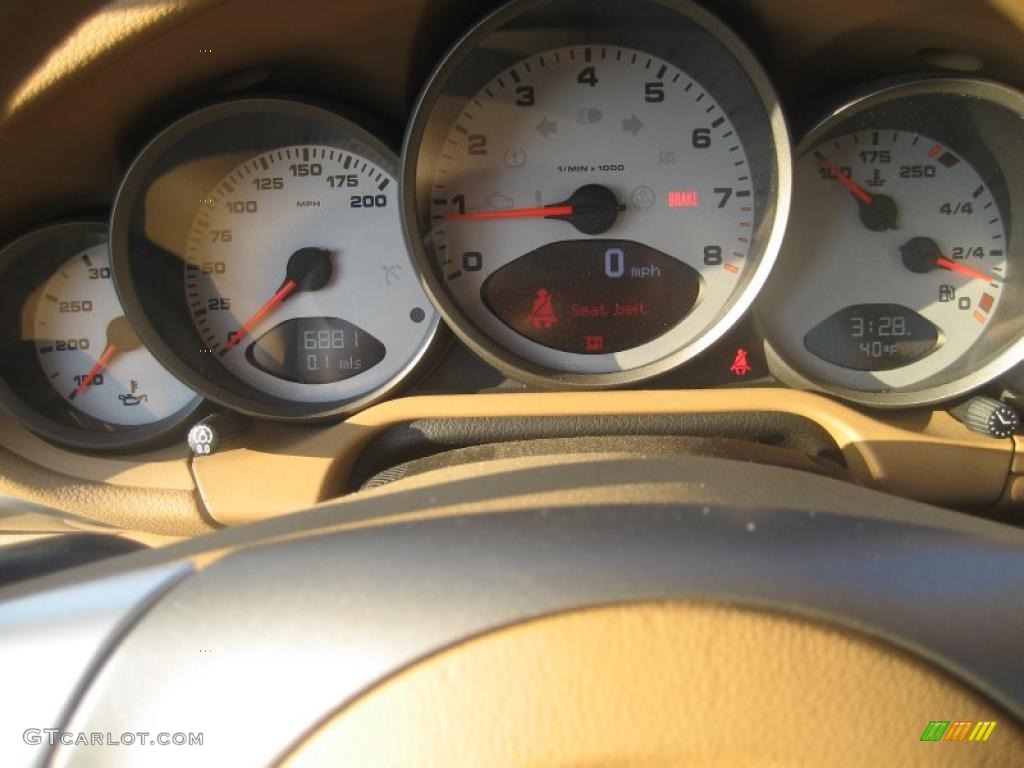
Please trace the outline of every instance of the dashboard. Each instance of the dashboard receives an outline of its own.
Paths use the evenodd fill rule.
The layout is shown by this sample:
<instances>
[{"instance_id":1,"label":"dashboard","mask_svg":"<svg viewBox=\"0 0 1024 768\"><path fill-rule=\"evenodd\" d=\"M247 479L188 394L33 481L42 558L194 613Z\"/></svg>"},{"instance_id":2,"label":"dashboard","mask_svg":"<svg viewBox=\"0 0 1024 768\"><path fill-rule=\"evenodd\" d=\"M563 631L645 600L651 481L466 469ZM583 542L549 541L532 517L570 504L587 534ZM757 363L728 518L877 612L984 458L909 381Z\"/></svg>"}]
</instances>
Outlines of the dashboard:
<instances>
[{"instance_id":1,"label":"dashboard","mask_svg":"<svg viewBox=\"0 0 1024 768\"><path fill-rule=\"evenodd\" d=\"M370 444L424 421L523 420L591 419L583 434L603 435L612 421L648 415L719 416L705 433L733 436L724 416L784 414L828 435L814 455L866 483L906 496L973 510L1016 507L1024 497L1016 405L1024 396L1023 115L1019 32L1001 21L1002 6L960 4L972 23L958 29L957 13L905 30L928 3L880 4L801 20L801 3L693 3L686 0L516 0L504 5L395 3L386 26L372 4L310 3L295 25L267 23L285 11L259 3L260 24L230 33L244 15L238 3L188 3L124 30L125 37L52 84L36 71L8 99L0 152L10 184L0 195L0 350L4 446L19 459L69 479L46 483L142 489L176 499L136 526L170 533L268 516L340 495ZM908 56L894 34L914 40ZM38 157L47 140L60 151Z\"/></svg>"}]
</instances>

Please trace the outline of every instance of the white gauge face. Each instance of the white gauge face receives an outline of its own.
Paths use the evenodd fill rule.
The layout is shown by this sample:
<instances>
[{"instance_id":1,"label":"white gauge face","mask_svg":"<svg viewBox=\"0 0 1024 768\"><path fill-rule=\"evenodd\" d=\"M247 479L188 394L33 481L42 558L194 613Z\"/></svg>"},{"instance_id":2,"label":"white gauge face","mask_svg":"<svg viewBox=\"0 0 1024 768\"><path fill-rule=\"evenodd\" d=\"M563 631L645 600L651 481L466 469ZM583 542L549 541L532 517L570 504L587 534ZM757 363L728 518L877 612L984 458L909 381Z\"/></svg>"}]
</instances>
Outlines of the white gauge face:
<instances>
[{"instance_id":1,"label":"white gauge face","mask_svg":"<svg viewBox=\"0 0 1024 768\"><path fill-rule=\"evenodd\" d=\"M227 174L207 196L193 222L186 249L185 286L187 302L197 331L217 360L239 379L264 394L297 403L325 403L362 397L386 385L415 361L428 342L438 320L422 289L405 247L397 210L397 184L391 174L358 154L333 147L312 145L278 148L251 158Z\"/></svg>"},{"instance_id":2,"label":"white gauge face","mask_svg":"<svg viewBox=\"0 0 1024 768\"><path fill-rule=\"evenodd\" d=\"M795 214L767 294L771 342L790 363L816 381L867 393L910 388L956 364L984 334L1000 301L1007 274L1006 229L993 196L980 175L956 150L915 131L866 130L837 137L812 149L799 160L795 169L794 206Z\"/></svg>"},{"instance_id":3,"label":"white gauge face","mask_svg":"<svg viewBox=\"0 0 1024 768\"><path fill-rule=\"evenodd\" d=\"M86 249L65 262L40 289L34 317L34 332L36 351L43 371L56 391L76 409L109 424L127 426L148 425L173 415L193 402L195 394L167 372L138 340L125 319L111 279L108 247L104 244Z\"/></svg>"},{"instance_id":4,"label":"white gauge face","mask_svg":"<svg viewBox=\"0 0 1024 768\"><path fill-rule=\"evenodd\" d=\"M450 295L472 323L503 348L528 361L550 369L587 375L635 369L679 351L720 321L754 263L750 259L755 200L747 156L729 115L702 85L675 66L655 56L622 46L582 45L553 49L524 59L491 80L468 101L441 144L431 190L433 256Z\"/></svg>"}]
</instances>

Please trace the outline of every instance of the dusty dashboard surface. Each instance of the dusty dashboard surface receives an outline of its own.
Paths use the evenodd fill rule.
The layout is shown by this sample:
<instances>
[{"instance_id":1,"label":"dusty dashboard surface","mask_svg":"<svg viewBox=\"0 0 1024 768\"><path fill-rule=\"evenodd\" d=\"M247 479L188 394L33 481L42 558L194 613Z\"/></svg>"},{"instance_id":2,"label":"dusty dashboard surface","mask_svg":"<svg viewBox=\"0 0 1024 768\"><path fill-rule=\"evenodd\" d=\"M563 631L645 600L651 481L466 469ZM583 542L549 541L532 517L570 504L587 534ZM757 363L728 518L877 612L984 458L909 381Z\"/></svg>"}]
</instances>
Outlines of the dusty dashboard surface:
<instances>
[{"instance_id":1,"label":"dusty dashboard surface","mask_svg":"<svg viewBox=\"0 0 1024 768\"><path fill-rule=\"evenodd\" d=\"M125 528L176 535L283 513L335 497L394 467L448 450L534 438L683 437L748 443L796 452L821 471L935 504L1010 517L1024 495L1015 403L1024 393L1016 367L1024 357L1024 268L1019 247L1024 158L1020 11L1009 3L950 3L942 15L925 2L846 4L796 3L552 2L470 3L114 3L49 41L28 39L0 121L0 295L3 492Z\"/></svg>"}]
</instances>

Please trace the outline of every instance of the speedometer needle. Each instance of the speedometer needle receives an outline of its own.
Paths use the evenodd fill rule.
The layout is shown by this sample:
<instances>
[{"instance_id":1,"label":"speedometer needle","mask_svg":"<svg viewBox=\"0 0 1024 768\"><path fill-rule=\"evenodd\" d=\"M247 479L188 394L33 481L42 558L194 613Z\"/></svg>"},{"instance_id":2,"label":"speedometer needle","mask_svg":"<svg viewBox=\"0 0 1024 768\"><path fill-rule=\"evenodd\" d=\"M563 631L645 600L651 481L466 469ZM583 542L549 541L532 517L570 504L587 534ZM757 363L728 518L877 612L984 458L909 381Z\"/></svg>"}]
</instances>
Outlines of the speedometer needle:
<instances>
[{"instance_id":1,"label":"speedometer needle","mask_svg":"<svg viewBox=\"0 0 1024 768\"><path fill-rule=\"evenodd\" d=\"M287 263L285 280L269 300L264 303L238 330L232 334L218 354L222 356L235 347L246 337L269 315L294 293L302 291L314 291L323 288L330 280L333 270L330 256L331 252L325 249L309 247L300 249L292 254Z\"/></svg>"},{"instance_id":2,"label":"speedometer needle","mask_svg":"<svg viewBox=\"0 0 1024 768\"><path fill-rule=\"evenodd\" d=\"M565 201L545 206L515 209L506 209L453 213L442 216L442 221L474 221L541 218L563 220L569 223L582 233L592 235L601 234L611 228L620 213L625 210L625 206L619 203L614 193L604 185L590 184L579 188Z\"/></svg>"}]
</instances>

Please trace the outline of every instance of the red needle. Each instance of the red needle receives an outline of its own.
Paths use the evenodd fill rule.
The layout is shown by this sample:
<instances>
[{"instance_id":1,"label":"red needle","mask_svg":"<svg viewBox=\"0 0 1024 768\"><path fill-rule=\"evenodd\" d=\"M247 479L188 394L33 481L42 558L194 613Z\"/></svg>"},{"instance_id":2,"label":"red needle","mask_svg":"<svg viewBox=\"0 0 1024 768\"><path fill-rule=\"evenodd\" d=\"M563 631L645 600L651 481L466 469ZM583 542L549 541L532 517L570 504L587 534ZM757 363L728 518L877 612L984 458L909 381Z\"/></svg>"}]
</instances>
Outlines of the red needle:
<instances>
[{"instance_id":1,"label":"red needle","mask_svg":"<svg viewBox=\"0 0 1024 768\"><path fill-rule=\"evenodd\" d=\"M952 271L980 280L990 283L996 282L997 278L945 258L941 257L936 260L936 264L940 267Z\"/></svg>"},{"instance_id":2,"label":"red needle","mask_svg":"<svg viewBox=\"0 0 1024 768\"><path fill-rule=\"evenodd\" d=\"M850 178L843 174L840 169L830 161L822 154L819 151L815 156L837 180L860 201L866 205L870 205L873 201L872 196Z\"/></svg>"},{"instance_id":3,"label":"red needle","mask_svg":"<svg viewBox=\"0 0 1024 768\"><path fill-rule=\"evenodd\" d=\"M491 220L496 219L544 218L574 215L574 205L556 205L555 206L481 211L462 213L447 214L443 216L443 221Z\"/></svg>"},{"instance_id":4,"label":"red needle","mask_svg":"<svg viewBox=\"0 0 1024 768\"><path fill-rule=\"evenodd\" d=\"M71 394L69 399L74 399L85 391L92 383L96 376L100 374L108 364L117 351L117 346L109 343L101 356Z\"/></svg>"},{"instance_id":5,"label":"red needle","mask_svg":"<svg viewBox=\"0 0 1024 768\"><path fill-rule=\"evenodd\" d=\"M298 284L295 280L287 280L270 299L245 322L234 336L229 339L219 354L222 355L231 350L257 326L264 318L272 312L297 288Z\"/></svg>"}]
</instances>

